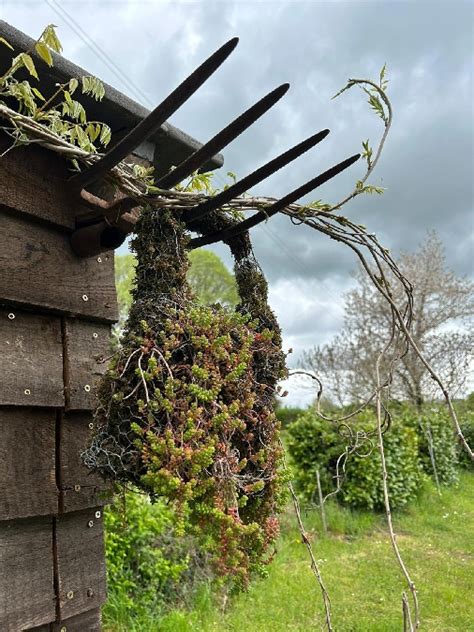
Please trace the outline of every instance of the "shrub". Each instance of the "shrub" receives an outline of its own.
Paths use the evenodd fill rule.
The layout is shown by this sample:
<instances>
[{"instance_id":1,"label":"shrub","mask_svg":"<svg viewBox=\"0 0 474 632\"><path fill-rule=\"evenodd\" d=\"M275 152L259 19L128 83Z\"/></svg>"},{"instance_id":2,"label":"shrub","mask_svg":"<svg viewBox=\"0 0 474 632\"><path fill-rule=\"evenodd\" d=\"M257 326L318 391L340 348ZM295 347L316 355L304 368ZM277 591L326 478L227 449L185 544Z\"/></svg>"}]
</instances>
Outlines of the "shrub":
<instances>
[{"instance_id":1,"label":"shrub","mask_svg":"<svg viewBox=\"0 0 474 632\"><path fill-rule=\"evenodd\" d=\"M462 416L460 423L461 429L466 440L470 447L474 447L474 410L467 410ZM465 450L459 443L457 446L457 452L459 463L462 467L469 469L474 469L474 463Z\"/></svg>"},{"instance_id":2,"label":"shrub","mask_svg":"<svg viewBox=\"0 0 474 632\"><path fill-rule=\"evenodd\" d=\"M435 467L439 482L447 485L456 483L458 479L457 465L458 459L457 448L448 411L433 407L425 410L421 415L405 414L408 424L417 417L419 428L419 451L423 468L428 475L434 477L435 473L430 455L430 438L432 446Z\"/></svg>"},{"instance_id":3,"label":"shrub","mask_svg":"<svg viewBox=\"0 0 474 632\"><path fill-rule=\"evenodd\" d=\"M324 495L333 490L333 476L338 458L344 449L342 439L331 424L322 420L311 410L307 410L293 423L288 426L287 445L291 459L291 463L298 489L308 501L315 501L317 497L316 478L316 470L320 471L321 483Z\"/></svg>"},{"instance_id":4,"label":"shrub","mask_svg":"<svg viewBox=\"0 0 474 632\"><path fill-rule=\"evenodd\" d=\"M105 537L107 572L110 597L107 607L112 618L117 614L113 612L114 608L139 616L152 612L162 611L168 605L175 605L180 602L185 602L196 586L203 578L207 572L206 564L190 539L176 536L174 532L175 518L173 511L162 501L150 503L148 496L134 492L128 492L123 499L119 499L105 510Z\"/></svg>"},{"instance_id":5,"label":"shrub","mask_svg":"<svg viewBox=\"0 0 474 632\"><path fill-rule=\"evenodd\" d=\"M277 417L281 424L282 428L284 428L295 421L299 417L304 413L304 409L300 408L286 407L278 407L275 412Z\"/></svg>"},{"instance_id":6,"label":"shrub","mask_svg":"<svg viewBox=\"0 0 474 632\"><path fill-rule=\"evenodd\" d=\"M392 509L400 508L416 496L422 477L418 452L418 437L414 429L395 421L389 431L384 434L385 459L388 477L387 481ZM350 456L347 469L347 475L341 493L341 497L344 503L354 507L364 507L370 509L383 509L384 501L380 453L374 441L374 446L368 457L362 457L355 454ZM373 429L373 425L366 424L365 430Z\"/></svg>"},{"instance_id":7,"label":"shrub","mask_svg":"<svg viewBox=\"0 0 474 632\"><path fill-rule=\"evenodd\" d=\"M307 411L294 423L289 426L288 446L294 469L297 485L308 501L314 501L317 493L316 482L316 469L320 471L321 483L324 495L335 489L336 463L339 456L344 453L348 441L338 433L336 425L319 419L313 411ZM416 496L420 481L422 476L418 451L418 438L415 429L402 423L394 422L389 432L385 434L384 441L389 490L392 508L400 507ZM383 509L383 494L381 474L380 456L374 440L372 447L365 444L360 450L360 455L351 454L348 459L344 483L339 496L339 501L350 506L372 509ZM373 430L375 426L375 417L367 412L350 426L355 430Z\"/></svg>"}]
</instances>

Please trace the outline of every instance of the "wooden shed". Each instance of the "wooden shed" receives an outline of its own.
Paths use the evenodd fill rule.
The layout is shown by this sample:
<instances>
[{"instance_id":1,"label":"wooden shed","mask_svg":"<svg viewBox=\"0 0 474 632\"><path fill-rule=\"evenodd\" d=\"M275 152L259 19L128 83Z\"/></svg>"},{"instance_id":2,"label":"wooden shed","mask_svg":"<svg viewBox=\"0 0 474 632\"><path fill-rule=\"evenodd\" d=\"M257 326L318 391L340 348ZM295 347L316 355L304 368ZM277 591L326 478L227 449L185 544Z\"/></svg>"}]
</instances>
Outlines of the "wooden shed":
<instances>
[{"instance_id":1,"label":"wooden shed","mask_svg":"<svg viewBox=\"0 0 474 632\"><path fill-rule=\"evenodd\" d=\"M91 429L95 382L106 365L96 360L107 354L111 324L117 319L113 251L88 258L77 258L68 242L79 215L89 212L68 189L68 165L56 155L35 145L14 149L0 159L0 632L37 631L83 632L100 630L100 608L106 598L103 532L103 507L110 495L101 479L82 466L80 455ZM118 139L147 114L145 109L106 85L106 97L100 105L84 97L84 105L91 117L108 122ZM137 154L156 164L158 173L164 173L200 145L167 123ZM90 74L58 56L48 76L49 84ZM18 51L30 49L32 40L0 20L0 32ZM9 63L8 49L0 50L0 66ZM9 146L9 138L0 135L0 154ZM218 156L205 167L218 167L222 161Z\"/></svg>"}]
</instances>

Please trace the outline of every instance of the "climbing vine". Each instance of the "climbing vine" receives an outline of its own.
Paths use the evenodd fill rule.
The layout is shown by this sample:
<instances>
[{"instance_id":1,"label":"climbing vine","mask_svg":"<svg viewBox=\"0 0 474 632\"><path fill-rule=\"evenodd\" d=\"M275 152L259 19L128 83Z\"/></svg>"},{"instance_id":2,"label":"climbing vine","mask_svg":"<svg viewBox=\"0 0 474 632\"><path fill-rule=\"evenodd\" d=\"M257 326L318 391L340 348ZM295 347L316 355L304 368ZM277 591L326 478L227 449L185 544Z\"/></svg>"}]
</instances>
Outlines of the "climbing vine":
<instances>
[{"instance_id":1,"label":"climbing vine","mask_svg":"<svg viewBox=\"0 0 474 632\"><path fill-rule=\"evenodd\" d=\"M217 572L246 587L252 572L263 571L272 554L272 546L278 533L278 514L284 498L285 473L278 426L272 405L278 382L286 373L279 326L267 303L267 284L252 252L248 235L240 225L242 212L258 210L253 226L266 219L265 210L275 202L273 198L238 197L197 221L193 227L205 237L191 240L182 221L183 213L212 196L208 176L196 176L197 192L185 186L171 191L156 188L151 169L122 162L109 171L107 179L142 208L135 229L134 248L138 261L133 303L120 345L100 386L96 416L96 432L84 457L86 463L119 481L130 482L174 504L183 529L187 522L213 556ZM392 108L386 92L387 83L385 66L377 82L351 78L341 92L356 87L362 89L385 128L375 151L367 140L362 143L367 170L350 194L332 206L319 200L309 205L290 204L280 211L296 224L303 224L352 249L374 286L390 306L392 329L376 361L377 386L362 407L341 419L331 420L321 412L322 385L316 375L311 376L318 386L316 413L346 431L349 441L341 460L343 469L349 456L365 444L376 444L379 451L384 504L393 551L411 594L411 606L404 592L402 598L404 629L413 631L419 627L418 594L399 550L392 519L383 439L393 420L389 409L391 379L394 365L411 347L443 394L457 438L472 459L473 454L463 435L448 390L418 348L411 334L412 314L411 282L404 278L392 256L364 227L339 214L341 207L360 194L382 194L382 190L367 182L379 159L392 122ZM13 139L10 147L35 142L66 157L76 171L98 160L98 146L108 144L111 130L102 122L88 121L83 106L73 97L78 89L100 101L104 93L102 84L93 77L73 78L47 97L16 73L23 67L36 82L38 75L32 52L51 66L54 52L62 50L53 27L49 26L30 51L17 55L0 79L0 117L5 121L0 128ZM240 303L236 311L200 305L186 283L187 249L219 239L228 244L233 252ZM330 601L301 518L298 501L289 485L303 540L308 548L312 567L323 594L327 630L332 630ZM346 422L370 404L376 404L376 427L355 434ZM395 278L404 290L403 301L397 302L392 294L390 280ZM337 492L344 476L336 476ZM0 45L11 46L1 37Z\"/></svg>"},{"instance_id":2,"label":"climbing vine","mask_svg":"<svg viewBox=\"0 0 474 632\"><path fill-rule=\"evenodd\" d=\"M12 60L10 67L5 70L0 78L0 115L11 112L8 103L15 102L17 115L9 116L10 125L1 127L15 142L11 147L31 142L31 133L34 129L39 134L43 133L43 138L46 143L50 132L54 138L60 138L88 153L96 153L98 146L106 147L111 138L111 131L109 126L103 122L87 120L86 112L82 104L72 97L77 90L99 101L105 96L104 86L96 77L84 76L79 79L71 78L68 82L56 85L56 89L52 95L44 96L37 86L25 79L21 80L16 77L22 69L26 69L32 81L39 85L39 77L35 62L32 56L33 51L50 68L53 64L52 52L60 53L63 49L53 26L49 24L35 43L31 50L16 55ZM12 46L1 36L0 44L13 50ZM73 153L71 157L73 168L80 169ZM18 125L20 120L27 126Z\"/></svg>"}]
</instances>

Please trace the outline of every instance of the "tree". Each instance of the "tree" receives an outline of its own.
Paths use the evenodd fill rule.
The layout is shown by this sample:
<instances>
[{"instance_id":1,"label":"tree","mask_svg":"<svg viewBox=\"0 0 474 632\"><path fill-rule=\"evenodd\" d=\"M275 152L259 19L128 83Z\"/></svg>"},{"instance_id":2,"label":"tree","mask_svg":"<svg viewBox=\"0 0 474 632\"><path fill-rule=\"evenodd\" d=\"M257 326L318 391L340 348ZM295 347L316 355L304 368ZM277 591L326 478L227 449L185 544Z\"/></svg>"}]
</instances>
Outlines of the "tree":
<instances>
[{"instance_id":1,"label":"tree","mask_svg":"<svg viewBox=\"0 0 474 632\"><path fill-rule=\"evenodd\" d=\"M189 252L189 258L191 262L191 266L188 274L188 281L198 296L201 302L208 305L218 302L226 306L234 307L239 301L234 275L230 273L218 255L209 250L197 249Z\"/></svg>"},{"instance_id":2,"label":"tree","mask_svg":"<svg viewBox=\"0 0 474 632\"><path fill-rule=\"evenodd\" d=\"M206 304L219 303L233 307L239 302L234 275L227 269L218 255L209 250L197 249L190 253L191 266L188 273L188 280L202 303ZM119 313L118 330L123 328L131 303L131 291L134 279L135 259L133 254L116 255L115 264L115 275Z\"/></svg>"},{"instance_id":3,"label":"tree","mask_svg":"<svg viewBox=\"0 0 474 632\"><path fill-rule=\"evenodd\" d=\"M118 330L121 331L125 323L131 303L131 291L135 274L135 265L136 261L134 255L129 254L115 256L115 280L117 295L119 318L117 326Z\"/></svg>"},{"instance_id":4,"label":"tree","mask_svg":"<svg viewBox=\"0 0 474 632\"><path fill-rule=\"evenodd\" d=\"M434 232L430 232L415 254L402 254L398 263L403 274L413 285L413 314L412 336L417 346L450 388L461 388L465 381L472 355L474 336L466 326L474 314L474 284L467 279L458 277L446 267L443 245ZM319 377L330 394L341 403L364 401L373 391L376 384L375 366L377 357L391 335L391 311L386 301L370 282L368 276L361 269L355 275L358 285L346 295L344 327L329 345L316 347L303 353L302 360L304 367L312 371ZM386 376L391 367L393 374L391 393L393 398L410 401L418 407L435 395L434 386L419 358L411 349L392 365L392 360L404 350L399 343L387 357L383 366ZM394 281L390 288L397 304L402 300L402 285Z\"/></svg>"}]
</instances>

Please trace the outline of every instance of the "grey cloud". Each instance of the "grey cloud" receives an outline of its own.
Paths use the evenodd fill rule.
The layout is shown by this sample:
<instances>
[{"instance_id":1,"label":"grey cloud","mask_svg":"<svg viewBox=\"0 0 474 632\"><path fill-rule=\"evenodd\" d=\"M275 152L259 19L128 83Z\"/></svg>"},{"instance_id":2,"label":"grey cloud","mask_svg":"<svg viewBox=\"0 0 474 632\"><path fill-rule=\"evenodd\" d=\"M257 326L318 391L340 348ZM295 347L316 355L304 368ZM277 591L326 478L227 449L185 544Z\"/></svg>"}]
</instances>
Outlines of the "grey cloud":
<instances>
[{"instance_id":1,"label":"grey cloud","mask_svg":"<svg viewBox=\"0 0 474 632\"><path fill-rule=\"evenodd\" d=\"M330 98L350 76L375 77L385 61L389 64L389 90L395 111L394 124L383 157L370 182L387 187L384 197L359 199L345 208L345 213L379 234L381 241L396 253L415 248L428 229L435 228L446 245L448 263L459 273L472 274L474 222L473 215L472 65L473 53L472 22L474 10L471 2L288 2L114 3L66 2L62 4L129 77L156 103L214 49L233 35L242 37L239 47L213 78L174 116L172 122L201 140L207 139L254 101L280 83L289 81L292 89L274 109L224 151L226 164L216 179L221 184L228 169L241 176L318 130L329 126L332 134L319 146L254 190L259 194L282 195L360 148L361 140L369 137L374 144L384 128L369 110L362 94L354 90L331 102ZM342 291L356 262L342 247L308 229L295 228L281 216L254 231L254 247L273 288L285 280L322 281ZM124 89L111 72L45 3L4 3L3 18L33 35L49 21L60 25L66 55L119 88ZM310 196L335 202L345 195L365 170L360 163ZM332 326L315 315L313 331L310 317L298 327L285 325L287 338L301 345L323 339ZM226 246L218 245L215 249L231 265ZM130 85L125 91L137 98Z\"/></svg>"}]
</instances>

